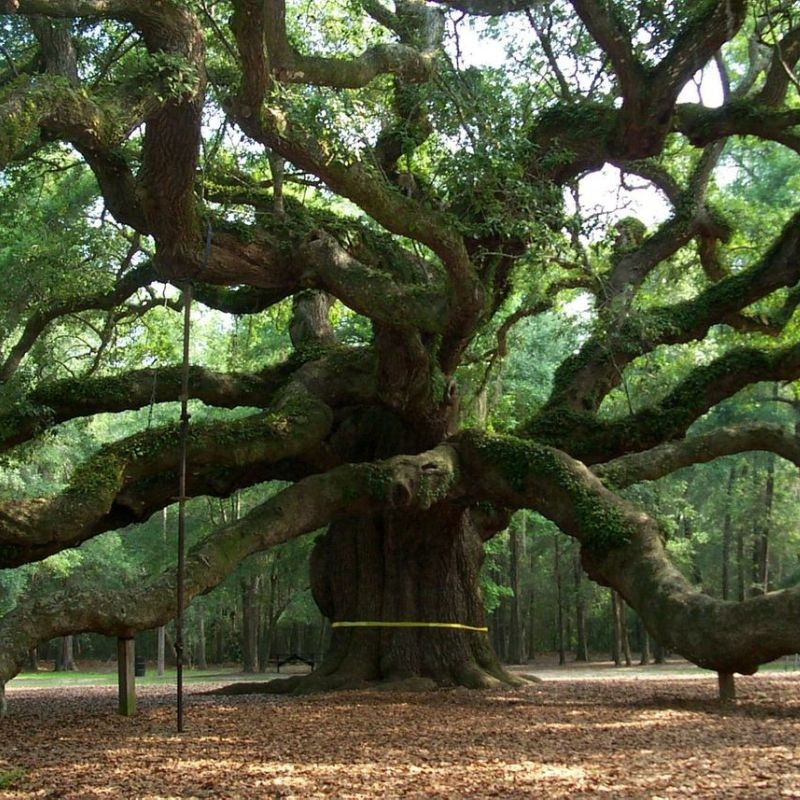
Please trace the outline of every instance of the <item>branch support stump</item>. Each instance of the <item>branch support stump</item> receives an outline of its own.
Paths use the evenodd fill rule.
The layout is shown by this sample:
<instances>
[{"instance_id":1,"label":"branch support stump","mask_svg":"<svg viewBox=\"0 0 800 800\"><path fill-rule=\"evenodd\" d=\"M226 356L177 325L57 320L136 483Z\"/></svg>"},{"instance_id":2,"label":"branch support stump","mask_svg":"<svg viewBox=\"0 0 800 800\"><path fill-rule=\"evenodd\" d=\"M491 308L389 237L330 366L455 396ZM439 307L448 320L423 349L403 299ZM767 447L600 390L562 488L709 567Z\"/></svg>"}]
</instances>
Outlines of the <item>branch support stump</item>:
<instances>
[{"instance_id":1,"label":"branch support stump","mask_svg":"<svg viewBox=\"0 0 800 800\"><path fill-rule=\"evenodd\" d=\"M135 678L135 640L131 638L125 638L120 637L117 641L119 699L119 714L125 716L133 716L136 711Z\"/></svg>"},{"instance_id":2,"label":"branch support stump","mask_svg":"<svg viewBox=\"0 0 800 800\"><path fill-rule=\"evenodd\" d=\"M723 702L730 702L736 700L735 678L733 673L719 672L717 673L718 681L719 699Z\"/></svg>"}]
</instances>

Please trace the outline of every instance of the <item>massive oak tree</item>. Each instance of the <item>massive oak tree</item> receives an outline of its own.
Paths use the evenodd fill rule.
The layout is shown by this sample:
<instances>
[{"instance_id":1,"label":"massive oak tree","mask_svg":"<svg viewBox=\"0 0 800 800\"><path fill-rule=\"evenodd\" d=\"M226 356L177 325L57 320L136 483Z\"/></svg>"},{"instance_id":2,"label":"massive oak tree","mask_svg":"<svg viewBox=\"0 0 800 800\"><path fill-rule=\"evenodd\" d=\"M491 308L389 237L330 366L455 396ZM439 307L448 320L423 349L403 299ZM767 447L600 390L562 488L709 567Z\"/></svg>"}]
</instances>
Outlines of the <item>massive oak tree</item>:
<instances>
[{"instance_id":1,"label":"massive oak tree","mask_svg":"<svg viewBox=\"0 0 800 800\"><path fill-rule=\"evenodd\" d=\"M754 382L800 379L800 346L794 314L800 295L800 209L774 203L745 227L723 202L732 171L758 182L760 160L780 158L786 180L798 173L800 20L794 4L778 0L502 2L285 2L281 0L5 0L0 6L0 189L21 207L3 209L5 230L24 230L46 182L54 225L62 227L63 249L10 248L4 291L0 447L15 453L70 420L177 401L181 391L180 369L125 357L137 327L191 283L200 308L251 320L290 307L291 356L224 373L198 361L190 369L190 397L219 411L190 427L188 494L222 496L262 482L283 481L283 488L240 520L220 527L188 553L186 590L190 598L215 588L246 556L320 528L311 566L314 598L334 626L331 650L307 684L315 689L423 676L437 685L485 686L511 681L488 645L478 578L484 542L505 527L514 509L533 508L580 542L583 567L594 580L618 590L661 644L720 674L754 672L761 663L800 649L800 586L725 603L692 586L668 561L659 523L621 497L621 490L689 465L748 450L769 450L800 465L796 433L753 420L692 435L692 424ZM176 426L147 427L78 461L63 492L0 502L0 561L5 569L31 563L123 526L126 534L176 497L180 437ZM174 617L176 574L170 570L112 594L77 581L58 592L33 587L0 622L0 685L19 671L30 648L53 637L87 630L125 637ZM553 374L548 398L498 434L481 410L520 320L553 313L580 317L583 333ZM583 177L604 170L624 189L637 185L664 213L641 220L586 203ZM634 396L625 379L632 369L650 377L651 389ZM89 239L69 232L80 217Z\"/></svg>"}]
</instances>

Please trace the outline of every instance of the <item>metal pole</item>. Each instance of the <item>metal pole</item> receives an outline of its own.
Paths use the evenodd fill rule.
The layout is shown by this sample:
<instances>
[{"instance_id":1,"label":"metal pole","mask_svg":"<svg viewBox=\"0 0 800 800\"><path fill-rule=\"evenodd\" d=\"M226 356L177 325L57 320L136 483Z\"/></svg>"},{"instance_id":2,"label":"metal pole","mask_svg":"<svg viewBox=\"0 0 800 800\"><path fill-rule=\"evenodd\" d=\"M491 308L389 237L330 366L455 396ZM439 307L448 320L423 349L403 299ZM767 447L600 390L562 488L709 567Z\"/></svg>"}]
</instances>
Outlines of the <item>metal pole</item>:
<instances>
[{"instance_id":1,"label":"metal pole","mask_svg":"<svg viewBox=\"0 0 800 800\"><path fill-rule=\"evenodd\" d=\"M176 641L175 645L177 674L177 730L182 733L184 729L183 676L183 631L185 600L184 592L185 576L185 516L187 465L187 448L190 416L188 412L189 386L189 353L192 294L193 285L188 281L183 287L183 350L181 396L180 457L178 511L178 543Z\"/></svg>"}]
</instances>

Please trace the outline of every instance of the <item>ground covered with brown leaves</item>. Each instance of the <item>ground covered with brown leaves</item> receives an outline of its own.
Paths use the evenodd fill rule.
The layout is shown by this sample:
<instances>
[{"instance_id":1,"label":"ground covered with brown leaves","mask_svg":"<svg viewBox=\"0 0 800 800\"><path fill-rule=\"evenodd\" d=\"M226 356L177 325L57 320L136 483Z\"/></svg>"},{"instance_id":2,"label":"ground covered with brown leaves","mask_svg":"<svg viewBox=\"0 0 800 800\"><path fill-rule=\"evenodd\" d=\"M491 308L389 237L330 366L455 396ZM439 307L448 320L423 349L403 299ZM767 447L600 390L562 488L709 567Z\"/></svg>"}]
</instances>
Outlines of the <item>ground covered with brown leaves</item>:
<instances>
[{"instance_id":1,"label":"ground covered with brown leaves","mask_svg":"<svg viewBox=\"0 0 800 800\"><path fill-rule=\"evenodd\" d=\"M127 719L116 715L116 691L108 688L18 690L9 692L9 716L0 722L0 773L11 785L0 790L1 798L137 798L151 800L171 798L550 798L594 797L639 798L800 798L800 672L736 679L740 700L724 707L715 700L715 679L584 678L573 680L546 680L515 691L443 690L431 693L347 692L303 698L265 696L211 697L198 693L210 687L189 687L184 734L175 733L174 695L164 687L140 687L138 716Z\"/></svg>"}]
</instances>

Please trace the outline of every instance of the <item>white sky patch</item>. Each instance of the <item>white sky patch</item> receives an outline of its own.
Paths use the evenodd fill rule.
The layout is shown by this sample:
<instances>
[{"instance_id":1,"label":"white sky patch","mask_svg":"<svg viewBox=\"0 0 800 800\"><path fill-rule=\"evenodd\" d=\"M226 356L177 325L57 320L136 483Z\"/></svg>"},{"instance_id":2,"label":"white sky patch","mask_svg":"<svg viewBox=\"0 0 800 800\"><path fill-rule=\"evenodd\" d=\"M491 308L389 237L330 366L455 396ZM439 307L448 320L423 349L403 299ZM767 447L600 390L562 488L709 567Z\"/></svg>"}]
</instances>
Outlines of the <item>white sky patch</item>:
<instances>
[{"instance_id":1,"label":"white sky patch","mask_svg":"<svg viewBox=\"0 0 800 800\"><path fill-rule=\"evenodd\" d=\"M618 168L606 164L602 169L588 174L579 181L579 189L582 215L597 219L605 227L609 222L632 216L642 221L648 228L652 228L667 219L672 211L670 205L661 193L648 182L629 175L623 176ZM573 214L576 210L574 201L570 194L566 193L567 210Z\"/></svg>"}]
</instances>

